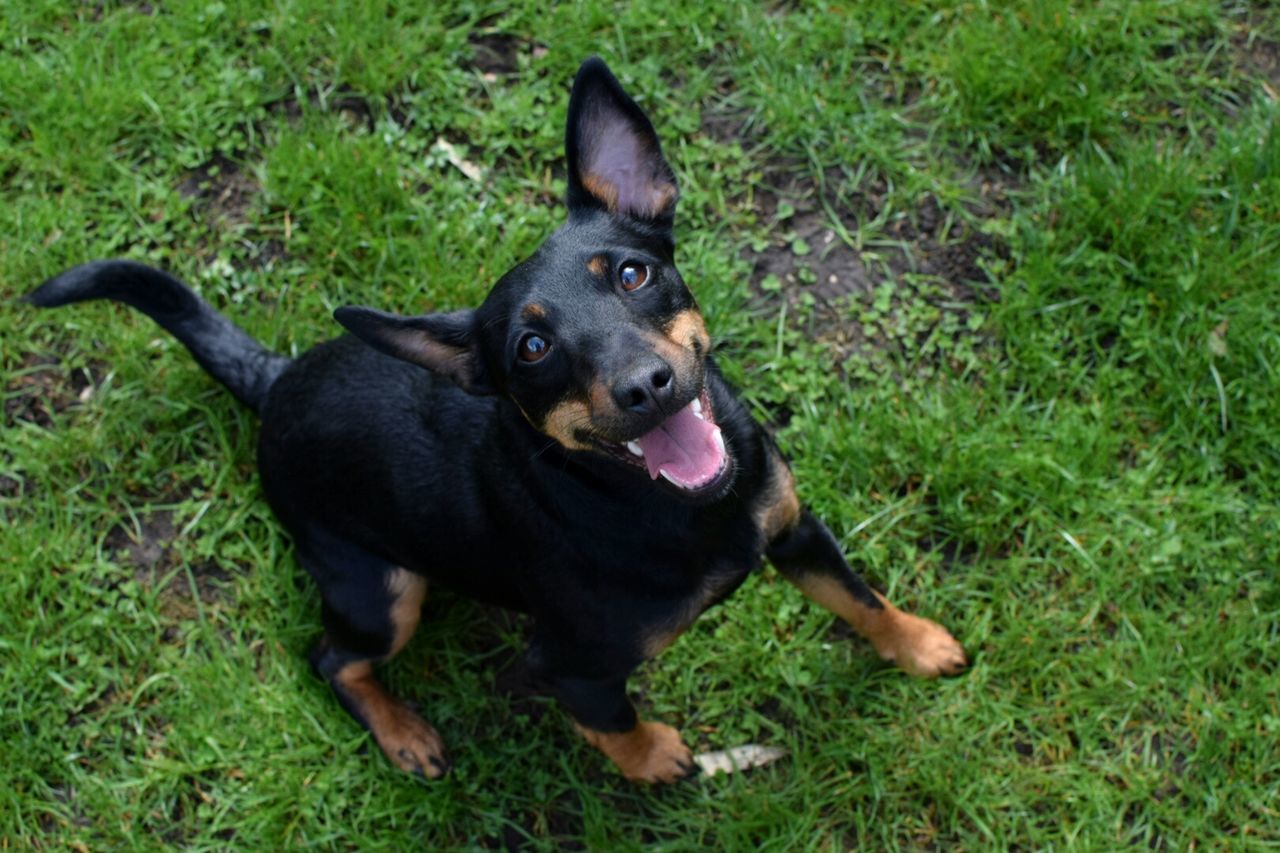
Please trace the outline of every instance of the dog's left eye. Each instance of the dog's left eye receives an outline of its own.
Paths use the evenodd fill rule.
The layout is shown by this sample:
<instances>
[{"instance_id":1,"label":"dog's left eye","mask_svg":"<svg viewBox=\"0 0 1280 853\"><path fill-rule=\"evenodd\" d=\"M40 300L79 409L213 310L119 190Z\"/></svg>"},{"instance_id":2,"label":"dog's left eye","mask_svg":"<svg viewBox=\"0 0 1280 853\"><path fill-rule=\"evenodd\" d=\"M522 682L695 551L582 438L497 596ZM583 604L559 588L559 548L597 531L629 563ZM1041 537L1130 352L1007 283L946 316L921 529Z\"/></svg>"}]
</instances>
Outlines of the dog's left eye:
<instances>
[{"instance_id":1,"label":"dog's left eye","mask_svg":"<svg viewBox=\"0 0 1280 853\"><path fill-rule=\"evenodd\" d=\"M518 348L519 359L527 363L531 363L539 361L549 353L551 346L550 342L541 336L534 334L529 334L520 340Z\"/></svg>"},{"instance_id":2,"label":"dog's left eye","mask_svg":"<svg viewBox=\"0 0 1280 853\"><path fill-rule=\"evenodd\" d=\"M619 269L619 280L624 290L633 291L643 286L649 278L649 268L643 263L627 262Z\"/></svg>"}]
</instances>

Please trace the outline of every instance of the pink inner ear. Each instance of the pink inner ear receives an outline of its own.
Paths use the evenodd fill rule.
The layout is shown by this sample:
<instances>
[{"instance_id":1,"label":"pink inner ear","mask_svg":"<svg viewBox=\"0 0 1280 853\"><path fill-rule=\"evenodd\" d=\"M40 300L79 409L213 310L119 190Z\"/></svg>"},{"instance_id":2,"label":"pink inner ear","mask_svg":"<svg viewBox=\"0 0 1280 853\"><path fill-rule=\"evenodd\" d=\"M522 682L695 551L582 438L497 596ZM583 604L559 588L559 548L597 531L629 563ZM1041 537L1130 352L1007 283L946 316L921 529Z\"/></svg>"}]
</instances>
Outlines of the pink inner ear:
<instances>
[{"instance_id":1,"label":"pink inner ear","mask_svg":"<svg viewBox=\"0 0 1280 853\"><path fill-rule=\"evenodd\" d=\"M659 153L636 134L626 118L611 111L601 111L593 115L584 129L584 155L581 173L584 187L612 212L650 219L664 212L675 196L675 188L663 173Z\"/></svg>"}]
</instances>

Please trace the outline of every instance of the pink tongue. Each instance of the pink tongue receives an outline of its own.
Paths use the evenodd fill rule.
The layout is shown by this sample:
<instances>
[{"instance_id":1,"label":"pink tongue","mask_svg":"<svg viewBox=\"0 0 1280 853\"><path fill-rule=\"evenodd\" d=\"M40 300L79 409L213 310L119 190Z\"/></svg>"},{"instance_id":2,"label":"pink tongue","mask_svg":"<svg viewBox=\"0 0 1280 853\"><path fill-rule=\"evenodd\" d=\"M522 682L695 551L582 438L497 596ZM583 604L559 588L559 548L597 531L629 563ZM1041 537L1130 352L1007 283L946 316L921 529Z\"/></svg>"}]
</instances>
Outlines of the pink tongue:
<instances>
[{"instance_id":1,"label":"pink tongue","mask_svg":"<svg viewBox=\"0 0 1280 853\"><path fill-rule=\"evenodd\" d=\"M694 415L691 406L686 406L654 429L636 440L642 450L651 477L656 480L663 471L683 486L694 487L707 483L719 472L725 454L716 438L720 431L717 426Z\"/></svg>"}]
</instances>

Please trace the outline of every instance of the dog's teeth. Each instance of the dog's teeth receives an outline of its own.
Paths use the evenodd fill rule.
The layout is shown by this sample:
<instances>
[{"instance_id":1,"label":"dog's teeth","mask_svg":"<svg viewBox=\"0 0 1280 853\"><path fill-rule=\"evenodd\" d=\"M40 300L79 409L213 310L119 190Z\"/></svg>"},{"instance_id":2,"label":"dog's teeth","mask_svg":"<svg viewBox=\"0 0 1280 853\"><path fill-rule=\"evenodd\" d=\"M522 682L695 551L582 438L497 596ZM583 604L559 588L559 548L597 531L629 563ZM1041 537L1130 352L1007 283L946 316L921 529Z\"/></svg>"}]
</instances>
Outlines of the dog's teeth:
<instances>
[{"instance_id":1,"label":"dog's teeth","mask_svg":"<svg viewBox=\"0 0 1280 853\"><path fill-rule=\"evenodd\" d=\"M696 398L689 404L694 415L702 419L705 419L703 415L703 408L700 399Z\"/></svg>"},{"instance_id":2,"label":"dog's teeth","mask_svg":"<svg viewBox=\"0 0 1280 853\"><path fill-rule=\"evenodd\" d=\"M721 430L717 427L713 433L713 438L720 453L724 454L726 450Z\"/></svg>"},{"instance_id":3,"label":"dog's teeth","mask_svg":"<svg viewBox=\"0 0 1280 853\"><path fill-rule=\"evenodd\" d=\"M684 484L680 482L671 475L664 469L660 469L660 473L663 478L674 485L680 488L685 488Z\"/></svg>"},{"instance_id":4,"label":"dog's teeth","mask_svg":"<svg viewBox=\"0 0 1280 853\"><path fill-rule=\"evenodd\" d=\"M637 457L643 458L644 454L642 449L638 443L634 441L630 441L626 443L627 450Z\"/></svg>"}]
</instances>

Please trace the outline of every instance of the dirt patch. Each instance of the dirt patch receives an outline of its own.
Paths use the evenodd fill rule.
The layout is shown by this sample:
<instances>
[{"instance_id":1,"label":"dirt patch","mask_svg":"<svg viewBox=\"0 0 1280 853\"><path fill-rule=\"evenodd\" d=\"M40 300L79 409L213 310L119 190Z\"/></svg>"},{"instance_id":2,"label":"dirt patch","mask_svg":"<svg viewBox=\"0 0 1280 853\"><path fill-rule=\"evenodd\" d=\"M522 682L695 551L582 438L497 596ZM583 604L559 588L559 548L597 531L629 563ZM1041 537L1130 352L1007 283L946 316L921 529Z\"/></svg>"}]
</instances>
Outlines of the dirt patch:
<instances>
[{"instance_id":1,"label":"dirt patch","mask_svg":"<svg viewBox=\"0 0 1280 853\"><path fill-rule=\"evenodd\" d=\"M789 177L777 185L757 190L755 206L772 235L767 244L748 247L741 255L752 265L751 278L759 306L767 310L778 299L802 310L809 334L834 346L840 359L869 348L908 347L946 321L947 328L967 328L974 304L999 298L987 266L1010 257L1005 241L982 230L983 221L1009 215L1012 180L999 171L978 172L972 180L973 198L961 211L946 212L931 193L921 196L910 210L888 211L888 188L878 180L850 189L841 170L828 170L820 182ZM867 242L859 245L856 237L860 223L883 222L867 234Z\"/></svg>"},{"instance_id":2,"label":"dirt patch","mask_svg":"<svg viewBox=\"0 0 1280 853\"><path fill-rule=\"evenodd\" d=\"M1174 778L1185 778L1190 770L1193 756L1196 750L1190 735L1175 730L1163 734L1159 732L1153 733L1144 748L1138 746L1134 751L1154 766L1167 773Z\"/></svg>"},{"instance_id":3,"label":"dirt patch","mask_svg":"<svg viewBox=\"0 0 1280 853\"><path fill-rule=\"evenodd\" d=\"M24 490L24 480L7 474L0 474L0 498L11 498L16 497L22 494Z\"/></svg>"},{"instance_id":4,"label":"dirt patch","mask_svg":"<svg viewBox=\"0 0 1280 853\"><path fill-rule=\"evenodd\" d=\"M109 531L104 540L104 549L122 565L133 568L134 580L145 589L157 591L160 613L178 623L197 617L201 605L210 606L226 605L232 601L233 575L219 565L209 562L190 563L183 569L182 559L173 546L179 535L173 511L157 510L136 518L136 522L119 523ZM166 637L173 640L177 635L176 630L170 627Z\"/></svg>"},{"instance_id":5,"label":"dirt patch","mask_svg":"<svg viewBox=\"0 0 1280 853\"><path fill-rule=\"evenodd\" d=\"M763 220L774 223L777 236L768 246L745 250L742 256L753 263L753 280L758 285L770 274L778 277L790 299L806 291L818 302L830 303L850 295L867 294L888 278L910 273L945 278L957 297L970 302L979 295L995 299L996 293L988 287L990 278L982 262L988 258L1009 256L1003 241L979 230L980 221L1009 213L1008 182L993 180L990 174L974 178L977 200L966 208L979 225L946 215L933 195L926 194L917 200L914 210L893 214L871 244L861 249L851 244L859 223L877 220L885 213L887 190L881 181L859 189L843 200L836 190L808 187L793 177L784 187L758 192L756 205ZM839 185L843 176L829 171L825 186Z\"/></svg>"},{"instance_id":6,"label":"dirt patch","mask_svg":"<svg viewBox=\"0 0 1280 853\"><path fill-rule=\"evenodd\" d=\"M68 367L58 355L46 353L26 353L21 356L10 380L6 383L3 406L5 427L13 427L21 420L47 429L51 425L55 415L87 402L92 396L108 369L106 362L92 359L80 367Z\"/></svg>"},{"instance_id":7,"label":"dirt patch","mask_svg":"<svg viewBox=\"0 0 1280 853\"><path fill-rule=\"evenodd\" d=\"M267 111L277 115L282 115L291 122L300 120L307 108L322 112L340 115L353 127L362 127L370 131L375 128L379 112L368 98L345 84L327 87L314 85L267 104ZM408 126L409 118L403 111L394 108L397 102L388 96L384 106L400 125Z\"/></svg>"},{"instance_id":8,"label":"dirt patch","mask_svg":"<svg viewBox=\"0 0 1280 853\"><path fill-rule=\"evenodd\" d=\"M148 2L136 2L136 0L125 0L125 2L108 3L104 2L95 2L89 5L91 18L94 22L100 22L110 13L122 9L131 9L134 14L148 17L154 15L155 11L154 5Z\"/></svg>"},{"instance_id":9,"label":"dirt patch","mask_svg":"<svg viewBox=\"0 0 1280 853\"><path fill-rule=\"evenodd\" d=\"M800 301L806 293L814 300L828 304L851 294L870 293L878 278L863 260L862 253L845 243L826 213L813 201L793 197L766 196L762 201L761 210L765 217L775 221L780 235L779 240L756 251L748 248L743 256L752 262L752 280L762 295L779 294L792 303Z\"/></svg>"},{"instance_id":10,"label":"dirt patch","mask_svg":"<svg viewBox=\"0 0 1280 853\"><path fill-rule=\"evenodd\" d=\"M134 567L139 583L149 585L157 569L162 571L172 567L170 560L170 547L177 534L173 521L173 512L161 510L150 514L138 517L136 526L117 523L107 534L104 540L104 549L113 555L124 564Z\"/></svg>"},{"instance_id":11,"label":"dirt patch","mask_svg":"<svg viewBox=\"0 0 1280 853\"><path fill-rule=\"evenodd\" d=\"M719 143L727 145L737 144L747 151L752 150L762 137L755 123L754 113L747 109L728 106L722 102L707 107L702 112L699 132Z\"/></svg>"},{"instance_id":12,"label":"dirt patch","mask_svg":"<svg viewBox=\"0 0 1280 853\"><path fill-rule=\"evenodd\" d=\"M1246 11L1233 25L1224 42L1218 32L1207 33L1183 47L1195 57L1210 56L1207 70L1211 83L1196 90L1197 98L1229 117L1237 117L1242 109L1259 98L1273 102L1280 101L1280 42L1275 38L1276 24L1268 19L1268 15L1255 7ZM1189 106L1178 101L1169 101L1167 106L1171 115L1184 119ZM1217 130L1213 127L1202 127L1199 131L1208 145L1217 144ZM1175 49L1169 46L1165 53L1172 55ZM1179 136L1185 136L1185 131L1178 125ZM1260 95L1258 91L1260 85L1264 92Z\"/></svg>"},{"instance_id":13,"label":"dirt patch","mask_svg":"<svg viewBox=\"0 0 1280 853\"><path fill-rule=\"evenodd\" d=\"M486 80L495 80L500 77L515 74L521 69L522 63L527 67L530 61L539 59L546 55L548 49L546 45L517 35L494 30L472 32L468 37L471 57L461 60L461 66L479 72Z\"/></svg>"},{"instance_id":14,"label":"dirt patch","mask_svg":"<svg viewBox=\"0 0 1280 853\"><path fill-rule=\"evenodd\" d=\"M218 564L206 561L191 563L188 568L195 587L193 596L192 585L185 573L179 573L161 592L161 613L172 618L185 621L197 617L199 610L197 603L207 606L221 606L233 603L233 591L234 575Z\"/></svg>"},{"instance_id":15,"label":"dirt patch","mask_svg":"<svg viewBox=\"0 0 1280 853\"><path fill-rule=\"evenodd\" d=\"M1019 187L1015 171L998 163L971 167L965 203L947 208L928 192L904 205L881 178L856 181L843 167L812 174L805 158L763 151L765 136L753 113L734 104L732 85L727 83L720 100L702 111L701 133L724 144L738 143L747 152L762 156L765 177L738 205L754 209L767 237L743 250L740 256L750 264L754 306L765 313L776 313L779 301L785 304L789 321L809 336L831 345L840 366L855 354L895 350L914 363L937 363L961 336L973 338L982 322L979 306L999 299L992 269L1003 266L1010 256L1006 241L983 228L987 221L1007 218L1013 210L1009 195ZM912 96L895 88L884 95L891 99ZM970 357L969 347L960 346L962 360Z\"/></svg>"},{"instance_id":16,"label":"dirt patch","mask_svg":"<svg viewBox=\"0 0 1280 853\"><path fill-rule=\"evenodd\" d=\"M936 577L943 577L953 571L962 571L973 566L984 556L982 548L976 543L956 536L949 536L935 532L929 532L917 540L917 547L924 553L937 554L941 563L936 570Z\"/></svg>"},{"instance_id":17,"label":"dirt patch","mask_svg":"<svg viewBox=\"0 0 1280 853\"><path fill-rule=\"evenodd\" d=\"M191 199L193 208L215 220L221 219L234 224L242 224L248 221L251 208L261 189L257 180L239 164L220 155L207 163L187 173L177 187L179 193L186 198Z\"/></svg>"},{"instance_id":18,"label":"dirt patch","mask_svg":"<svg viewBox=\"0 0 1280 853\"><path fill-rule=\"evenodd\" d=\"M1262 19L1262 15L1254 15L1243 24L1231 37L1230 42L1236 66L1246 75L1263 79L1272 90L1269 94L1275 99L1280 89L1280 42L1263 34L1272 31L1270 23Z\"/></svg>"},{"instance_id":19,"label":"dirt patch","mask_svg":"<svg viewBox=\"0 0 1280 853\"><path fill-rule=\"evenodd\" d=\"M70 825L83 830L93 826L93 822L85 812L77 790L71 783L50 783L49 789L50 801L56 805L56 812L41 811L37 819L41 830L50 837L56 837L59 831L65 831Z\"/></svg>"},{"instance_id":20,"label":"dirt patch","mask_svg":"<svg viewBox=\"0 0 1280 853\"><path fill-rule=\"evenodd\" d=\"M516 812L506 812L503 816L506 821L500 831L501 835L490 835L479 840L479 846L483 849L517 851L525 850L550 842L556 850L573 851L590 849L582 842L583 824L576 796L567 792L534 809Z\"/></svg>"},{"instance_id":21,"label":"dirt patch","mask_svg":"<svg viewBox=\"0 0 1280 853\"><path fill-rule=\"evenodd\" d=\"M246 165L221 155L187 173L177 186L177 191L191 202L191 213L211 229L231 228L239 232L241 250L231 258L231 265L239 270L249 266L268 268L288 257L287 245L278 238L253 225L253 211L263 190L260 182ZM197 247L197 253L212 255L213 251L207 244Z\"/></svg>"}]
</instances>

